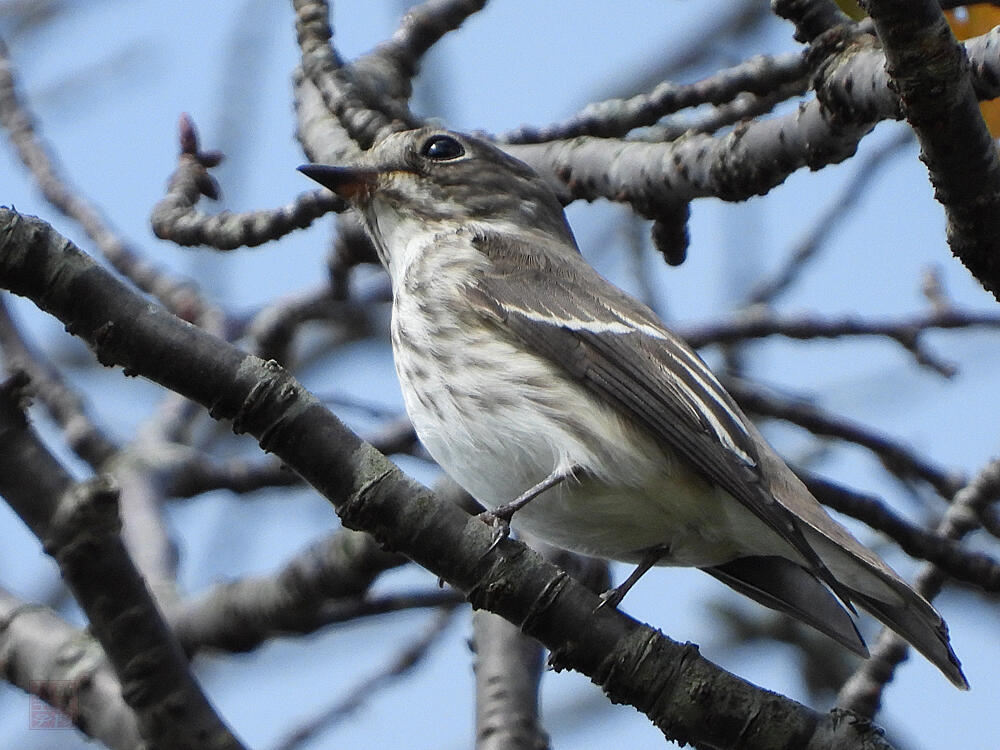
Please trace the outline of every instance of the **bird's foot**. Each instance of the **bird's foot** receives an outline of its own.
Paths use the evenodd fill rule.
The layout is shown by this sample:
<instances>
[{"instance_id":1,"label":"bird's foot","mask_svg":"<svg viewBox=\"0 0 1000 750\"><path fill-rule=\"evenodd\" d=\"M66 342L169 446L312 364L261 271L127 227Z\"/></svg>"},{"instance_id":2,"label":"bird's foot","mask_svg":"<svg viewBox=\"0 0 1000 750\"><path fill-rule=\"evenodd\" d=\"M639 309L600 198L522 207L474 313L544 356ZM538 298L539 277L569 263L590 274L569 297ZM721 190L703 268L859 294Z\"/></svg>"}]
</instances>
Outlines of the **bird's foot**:
<instances>
[{"instance_id":1,"label":"bird's foot","mask_svg":"<svg viewBox=\"0 0 1000 750\"><path fill-rule=\"evenodd\" d=\"M500 506L490 511L485 511L478 516L493 527L493 535L491 544L486 553L491 552L503 541L509 537L511 520L514 514L533 500L540 494L568 478L573 476L578 469L574 466L567 470L557 470L510 502Z\"/></svg>"},{"instance_id":2,"label":"bird's foot","mask_svg":"<svg viewBox=\"0 0 1000 750\"><path fill-rule=\"evenodd\" d=\"M626 579L618 586L600 594L601 603L597 606L597 610L606 607L617 608L625 596L644 574L666 556L669 552L669 548L663 544L647 549L638 565Z\"/></svg>"},{"instance_id":3,"label":"bird's foot","mask_svg":"<svg viewBox=\"0 0 1000 750\"><path fill-rule=\"evenodd\" d=\"M486 553L490 553L500 544L509 537L511 529L510 526L510 520L516 508L511 508L512 504L508 504L491 511L484 511L477 517L492 527L491 543Z\"/></svg>"}]
</instances>

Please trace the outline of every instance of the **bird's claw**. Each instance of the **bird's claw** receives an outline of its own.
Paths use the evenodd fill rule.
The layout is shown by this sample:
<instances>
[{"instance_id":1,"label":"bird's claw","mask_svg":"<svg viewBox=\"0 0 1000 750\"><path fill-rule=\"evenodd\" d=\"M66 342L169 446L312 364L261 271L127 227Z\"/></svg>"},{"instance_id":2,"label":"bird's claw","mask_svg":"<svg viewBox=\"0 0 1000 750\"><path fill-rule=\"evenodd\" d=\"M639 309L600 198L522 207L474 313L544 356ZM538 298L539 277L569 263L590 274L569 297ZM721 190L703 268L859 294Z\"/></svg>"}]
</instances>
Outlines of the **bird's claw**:
<instances>
[{"instance_id":1,"label":"bird's claw","mask_svg":"<svg viewBox=\"0 0 1000 750\"><path fill-rule=\"evenodd\" d=\"M487 551L487 554L494 551L501 543L509 537L510 533L510 520L504 513L495 511L485 511L478 517L492 527L492 534L491 543Z\"/></svg>"},{"instance_id":2,"label":"bird's claw","mask_svg":"<svg viewBox=\"0 0 1000 750\"><path fill-rule=\"evenodd\" d=\"M612 609L617 609L627 591L622 591L620 587L615 587L603 592L598 596L601 600L595 611L608 607Z\"/></svg>"}]
</instances>

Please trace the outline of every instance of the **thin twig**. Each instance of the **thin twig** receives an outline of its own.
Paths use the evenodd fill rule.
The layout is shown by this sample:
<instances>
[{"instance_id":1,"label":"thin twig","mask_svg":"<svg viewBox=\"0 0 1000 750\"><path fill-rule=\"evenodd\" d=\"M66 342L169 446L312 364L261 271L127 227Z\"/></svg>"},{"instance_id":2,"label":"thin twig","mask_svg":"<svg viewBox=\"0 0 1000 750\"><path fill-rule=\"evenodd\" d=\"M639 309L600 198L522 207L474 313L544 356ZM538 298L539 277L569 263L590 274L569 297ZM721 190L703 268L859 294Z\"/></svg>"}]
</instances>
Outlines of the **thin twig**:
<instances>
[{"instance_id":1,"label":"thin twig","mask_svg":"<svg viewBox=\"0 0 1000 750\"><path fill-rule=\"evenodd\" d=\"M345 691L343 698L324 709L292 731L283 739L276 744L274 750L294 750L302 746L322 731L326 731L359 709L375 692L412 671L428 654L431 648L440 638L451 621L456 606L444 606L420 635L397 653L394 659L378 672L364 679L360 683Z\"/></svg>"},{"instance_id":2,"label":"thin twig","mask_svg":"<svg viewBox=\"0 0 1000 750\"><path fill-rule=\"evenodd\" d=\"M652 91L625 99L612 99L588 104L582 111L562 122L536 128L526 126L499 136L498 141L506 143L535 143L584 135L603 137L623 137L633 129L652 125L665 116L704 104L723 105L745 92L764 98L795 83L795 89L804 88L808 70L801 54L790 53L776 56L760 55L694 83L688 84L660 83Z\"/></svg>"},{"instance_id":3,"label":"thin twig","mask_svg":"<svg viewBox=\"0 0 1000 750\"><path fill-rule=\"evenodd\" d=\"M953 579L990 593L1000 592L1000 561L986 554L965 548L957 541L934 531L929 531L899 515L877 497L851 490L813 474L797 471L815 497L826 506L859 520L887 536L899 545L902 550L912 557L930 562Z\"/></svg>"},{"instance_id":4,"label":"thin twig","mask_svg":"<svg viewBox=\"0 0 1000 750\"><path fill-rule=\"evenodd\" d=\"M917 363L929 367L945 377L955 374L955 365L941 361L924 347L921 336L924 331L975 328L1000 328L1000 313L960 310L949 307L939 307L903 318L883 320L870 320L854 316L831 318L807 314L795 315L780 315L760 305L746 310L729 320L687 327L682 335L693 346L698 348L711 344L726 344L773 336L802 340L822 338L860 337L875 336L891 339L913 354Z\"/></svg>"},{"instance_id":5,"label":"thin twig","mask_svg":"<svg viewBox=\"0 0 1000 750\"><path fill-rule=\"evenodd\" d=\"M23 371L29 378L28 392L42 402L51 416L62 429L67 445L94 469L98 470L107 460L121 449L97 424L88 411L81 395L69 386L53 363L26 342L12 317L4 296L0 294L0 348L3 354L4 369L9 375L16 370Z\"/></svg>"},{"instance_id":6,"label":"thin twig","mask_svg":"<svg viewBox=\"0 0 1000 750\"><path fill-rule=\"evenodd\" d=\"M793 248L779 269L769 277L757 282L748 295L746 304L771 303L796 281L806 265L831 238L836 224L849 219L852 215L851 209L865 194L866 189L882 167L894 156L913 142L913 134L908 130L902 130L894 139L869 154L836 198L831 201L827 209L815 222L807 234Z\"/></svg>"},{"instance_id":7,"label":"thin twig","mask_svg":"<svg viewBox=\"0 0 1000 750\"><path fill-rule=\"evenodd\" d=\"M888 629L883 629L871 651L871 657L862 663L842 688L837 701L839 706L865 717L873 717L878 710L884 690L893 677L896 667L907 658L908 647L905 641ZM983 510L1000 499L1000 459L994 459L970 482L957 493L955 499L936 528L936 532L941 536L958 541L978 526L977 518ZM941 590L947 579L945 572L930 563L924 566L915 581L914 588L926 598L931 601Z\"/></svg>"},{"instance_id":8,"label":"thin twig","mask_svg":"<svg viewBox=\"0 0 1000 750\"><path fill-rule=\"evenodd\" d=\"M379 58L392 64L394 71L390 74L398 86L410 81L417 74L422 56L446 34L457 29L468 18L482 9L488 0L429 0L408 10L390 39L378 45L370 56Z\"/></svg>"},{"instance_id":9,"label":"thin twig","mask_svg":"<svg viewBox=\"0 0 1000 750\"><path fill-rule=\"evenodd\" d=\"M864 447L876 455L889 472L905 482L919 479L929 484L941 497L950 500L963 484L962 478L936 465L928 458L922 457L910 448L865 426L841 416L833 414L801 398L781 397L742 380L728 379L725 384L730 393L746 410L762 415L785 420L804 428L819 436L832 437Z\"/></svg>"},{"instance_id":10,"label":"thin twig","mask_svg":"<svg viewBox=\"0 0 1000 750\"><path fill-rule=\"evenodd\" d=\"M316 190L301 194L289 205L277 209L235 213L225 211L215 214L208 214L195 210L195 206L203 195L216 200L220 194L218 184L208 171L223 158L217 151L200 151L194 124L186 114L181 116L179 125L181 148L177 167L169 180L166 194L153 208L150 219L155 236L183 246L205 245L221 251L257 246L280 238L295 230L308 227L318 218L330 212L340 212L346 210L346 203L327 190Z\"/></svg>"}]
</instances>

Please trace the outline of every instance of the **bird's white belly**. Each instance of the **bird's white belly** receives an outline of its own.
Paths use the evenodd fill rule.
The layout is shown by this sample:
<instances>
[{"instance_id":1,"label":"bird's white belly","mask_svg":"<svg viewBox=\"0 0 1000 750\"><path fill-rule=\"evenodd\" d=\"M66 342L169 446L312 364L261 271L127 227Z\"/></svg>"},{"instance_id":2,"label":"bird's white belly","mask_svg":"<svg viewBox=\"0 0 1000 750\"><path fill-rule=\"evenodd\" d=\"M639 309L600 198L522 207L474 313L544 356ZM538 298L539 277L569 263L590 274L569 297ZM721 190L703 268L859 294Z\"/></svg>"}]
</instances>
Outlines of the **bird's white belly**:
<instances>
[{"instance_id":1,"label":"bird's white belly","mask_svg":"<svg viewBox=\"0 0 1000 750\"><path fill-rule=\"evenodd\" d=\"M392 326L396 363L407 411L424 446L445 471L483 505L491 509L510 501L557 470L581 467L580 479L568 479L541 495L515 514L511 525L555 545L590 555L636 563L649 547L666 545L670 550L662 565L713 566L750 552L774 553L774 533L730 496L696 476L645 431L627 424L612 407L603 404L551 363L486 330L471 334L468 326L448 326L400 306L398 299ZM415 359L402 356L398 346L403 337L422 339L431 356ZM451 346L446 338L459 335L469 338L462 347ZM435 345L447 354L432 352Z\"/></svg>"}]
</instances>

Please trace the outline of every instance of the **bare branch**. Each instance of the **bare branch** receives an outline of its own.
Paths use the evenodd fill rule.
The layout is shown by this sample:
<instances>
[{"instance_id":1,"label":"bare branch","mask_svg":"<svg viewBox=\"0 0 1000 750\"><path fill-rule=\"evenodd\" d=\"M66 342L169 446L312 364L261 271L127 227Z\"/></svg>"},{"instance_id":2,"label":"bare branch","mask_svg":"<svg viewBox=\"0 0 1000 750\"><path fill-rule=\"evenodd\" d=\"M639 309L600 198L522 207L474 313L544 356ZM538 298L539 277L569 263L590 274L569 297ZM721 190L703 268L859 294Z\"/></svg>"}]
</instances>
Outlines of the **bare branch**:
<instances>
[{"instance_id":1,"label":"bare branch","mask_svg":"<svg viewBox=\"0 0 1000 750\"><path fill-rule=\"evenodd\" d=\"M447 33L457 29L466 19L480 10L486 5L487 0L430 0L408 10L391 38L379 45L370 56L391 65L392 71L385 74L400 86L409 83L418 72L421 59L431 47ZM408 90L402 98L409 98Z\"/></svg>"},{"instance_id":2,"label":"bare branch","mask_svg":"<svg viewBox=\"0 0 1000 750\"><path fill-rule=\"evenodd\" d=\"M873 126L870 122L832 127L821 105L813 100L803 105L794 113L768 120L744 123L728 134L718 137L691 133L667 144L620 141L587 137L537 144L511 145L504 149L541 171L557 175L568 188L573 199L593 200L600 198L645 205L713 196L732 201L766 193L798 169L807 166L814 168L840 162L853 155L859 141Z\"/></svg>"},{"instance_id":3,"label":"bare branch","mask_svg":"<svg viewBox=\"0 0 1000 750\"><path fill-rule=\"evenodd\" d=\"M965 48L955 40L936 0L863 0L862 5L870 14L885 50L886 67L901 101L903 113L917 135L937 198L946 209L948 241L952 251L984 287L1000 301L1000 262L997 251L1000 240L1000 163L995 145L982 118Z\"/></svg>"},{"instance_id":4,"label":"bare branch","mask_svg":"<svg viewBox=\"0 0 1000 750\"><path fill-rule=\"evenodd\" d=\"M870 320L854 316L830 318L807 314L795 315L781 315L760 306L754 306L726 321L686 327L682 333L687 342L697 348L712 344L725 344L772 336L780 336L801 340L866 336L884 337L892 340L914 355L917 364L930 367L943 376L950 377L956 372L954 366L940 361L926 349L921 339L921 333L934 329L1000 328L1000 312L981 312L940 308L898 319L882 320Z\"/></svg>"},{"instance_id":5,"label":"bare branch","mask_svg":"<svg viewBox=\"0 0 1000 750\"><path fill-rule=\"evenodd\" d=\"M236 213L203 214L193 208L203 195L214 199L219 197L218 185L208 170L222 159L219 152L200 152L193 124L186 114L180 119L181 147L177 168L169 179L166 196L154 206L150 218L153 230L157 237L185 246L206 245L218 250L231 250L243 247L253 247L278 239L295 230L309 227L314 220L330 212L340 212L346 209L344 202L327 190L317 190L301 194L293 203L278 209Z\"/></svg>"},{"instance_id":6,"label":"bare branch","mask_svg":"<svg viewBox=\"0 0 1000 750\"><path fill-rule=\"evenodd\" d=\"M68 385L54 365L26 342L14 321L4 298L0 295L0 347L3 353L4 369L9 375L18 370L24 372L29 378L28 393L38 398L62 429L66 442L73 451L96 470L120 450L119 446L99 428L87 410L82 397Z\"/></svg>"},{"instance_id":7,"label":"bare branch","mask_svg":"<svg viewBox=\"0 0 1000 750\"><path fill-rule=\"evenodd\" d=\"M808 80L800 80L777 89L772 93L761 96L746 93L737 95L732 101L712 108L707 112L688 115L674 115L666 118L656 125L629 136L630 140L645 142L666 142L676 140L686 133L711 134L721 129L771 112L780 103L805 94L808 89Z\"/></svg>"},{"instance_id":8,"label":"bare branch","mask_svg":"<svg viewBox=\"0 0 1000 750\"><path fill-rule=\"evenodd\" d=\"M614 99L588 104L582 111L563 122L537 128L526 126L497 137L501 143L536 143L585 135L600 137L622 137L635 128L652 125L662 118L678 111L708 103L718 105L730 102L740 93L750 93L764 98L778 91L787 91L791 85L796 90L805 89L808 69L801 54L791 53L775 56L760 55L695 83L685 85L663 82L650 92L625 99Z\"/></svg>"},{"instance_id":9,"label":"bare branch","mask_svg":"<svg viewBox=\"0 0 1000 750\"><path fill-rule=\"evenodd\" d=\"M538 709L539 682L543 669L543 650L540 644L522 634L517 627L488 612L479 611L473 614L473 635L472 646L475 652L476 704L476 750L507 750L511 748L529 748L533 750L547 750L549 745L548 737L541 725Z\"/></svg>"},{"instance_id":10,"label":"bare branch","mask_svg":"<svg viewBox=\"0 0 1000 750\"><path fill-rule=\"evenodd\" d=\"M892 678L897 666L907 658L908 645L894 634L884 628L871 650L870 659L862 663L843 687L838 697L838 705L862 716L871 717L878 710L884 688ZM976 518L990 505L1000 500L1000 460L993 460L975 478L959 491L936 529L938 535L957 541L979 526ZM914 588L930 601L938 594L946 581L946 573L932 564L926 564L915 581Z\"/></svg>"},{"instance_id":11,"label":"bare branch","mask_svg":"<svg viewBox=\"0 0 1000 750\"><path fill-rule=\"evenodd\" d=\"M303 71L320 94L327 110L334 117L352 141L364 149L390 132L418 127L420 123L400 98L402 91L385 89L393 86L395 82L380 71L368 69L378 67L379 60L372 57L362 71L363 78L351 67L346 67L331 43L333 33L329 23L329 9L325 0L292 0L296 13L296 29L302 54L301 63Z\"/></svg>"},{"instance_id":12,"label":"bare branch","mask_svg":"<svg viewBox=\"0 0 1000 750\"><path fill-rule=\"evenodd\" d=\"M912 557L929 561L955 580L974 586L988 593L1000 593L1000 562L988 555L964 548L958 541L910 522L898 514L876 497L848 489L813 474L796 471L819 501L831 508L861 521L890 538Z\"/></svg>"},{"instance_id":13,"label":"bare branch","mask_svg":"<svg viewBox=\"0 0 1000 750\"><path fill-rule=\"evenodd\" d=\"M5 47L0 40L0 125L5 128L21 160L32 175L48 201L61 213L80 224L88 236L116 270L142 290L151 294L179 317L219 331L222 315L202 297L192 281L173 277L169 272L146 261L138 250L130 246L105 220L96 206L83 196L73 190L61 175L48 147L36 132L32 116L17 94L12 64Z\"/></svg>"},{"instance_id":14,"label":"bare branch","mask_svg":"<svg viewBox=\"0 0 1000 750\"><path fill-rule=\"evenodd\" d=\"M101 477L78 485L38 439L18 405L23 380L14 380L0 388L0 463L5 467L0 476L0 493L37 536L57 563L118 675L126 701L137 714L140 732L151 746L206 746L237 749L242 747L217 716L191 674L184 654L166 626L121 541L116 490ZM115 581L115 596L109 597L105 587L108 581Z\"/></svg>"},{"instance_id":15,"label":"bare branch","mask_svg":"<svg viewBox=\"0 0 1000 750\"><path fill-rule=\"evenodd\" d=\"M202 649L218 649L230 651L250 651L276 635L313 632L331 621L328 611L332 603L344 601L354 602L361 599L373 581L383 572L408 562L401 556L383 551L369 535L342 530L307 548L273 575L246 578L217 586L191 600L184 602L171 612L171 623L178 639L189 654Z\"/></svg>"},{"instance_id":16,"label":"bare branch","mask_svg":"<svg viewBox=\"0 0 1000 750\"><path fill-rule=\"evenodd\" d=\"M44 700L62 712L87 735L115 750L144 750L148 747L140 737L136 715L123 699L120 684L97 641L91 636L70 625L49 608L24 602L0 588L0 653L4 676L10 683Z\"/></svg>"},{"instance_id":17,"label":"bare branch","mask_svg":"<svg viewBox=\"0 0 1000 750\"><path fill-rule=\"evenodd\" d=\"M811 42L817 37L831 29L850 20L837 6L832 0L771 0L772 11L779 16L792 22L796 27L795 40L805 43Z\"/></svg>"},{"instance_id":18,"label":"bare branch","mask_svg":"<svg viewBox=\"0 0 1000 750\"><path fill-rule=\"evenodd\" d=\"M726 379L725 386L742 407L754 413L785 420L802 427L817 435L836 438L865 447L878 457L887 470L904 482L919 479L929 484L943 498L950 500L962 485L961 478L933 464L931 460L920 456L904 445L845 418L827 412L803 399L782 398L739 379Z\"/></svg>"}]
</instances>

